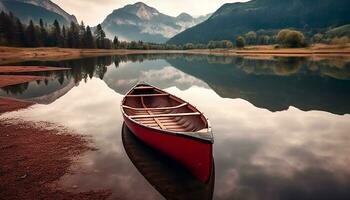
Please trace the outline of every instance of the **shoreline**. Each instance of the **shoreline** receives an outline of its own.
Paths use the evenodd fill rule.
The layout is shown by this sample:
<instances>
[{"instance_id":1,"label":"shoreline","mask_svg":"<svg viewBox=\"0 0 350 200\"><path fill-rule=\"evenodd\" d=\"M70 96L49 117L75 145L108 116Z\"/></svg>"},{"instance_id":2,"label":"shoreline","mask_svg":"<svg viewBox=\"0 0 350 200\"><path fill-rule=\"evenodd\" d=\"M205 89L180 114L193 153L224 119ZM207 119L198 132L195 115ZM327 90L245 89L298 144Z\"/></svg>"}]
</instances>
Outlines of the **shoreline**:
<instances>
[{"instance_id":1,"label":"shoreline","mask_svg":"<svg viewBox=\"0 0 350 200\"><path fill-rule=\"evenodd\" d=\"M335 45L317 45L307 48L295 48L297 49L285 48L275 49L271 46L252 46L241 49L212 49L176 50L133 50L111 49L73 49L52 47L32 48L21 48L0 46L0 64L20 62L35 60L49 61L60 60L65 60L79 58L101 56L136 54L160 54L164 53L175 54L197 54L212 55L235 56L292 56L303 57L307 56L328 57L333 56L350 57L350 45L343 46Z\"/></svg>"},{"instance_id":2,"label":"shoreline","mask_svg":"<svg viewBox=\"0 0 350 200\"><path fill-rule=\"evenodd\" d=\"M59 199L57 200L70 199L85 200L92 199L107 199L111 194L111 190L94 190L79 192L72 192L58 187L60 178L64 175L72 172L71 167L83 152L99 150L90 145L94 145L86 138L77 134L70 132L63 127L47 122L39 122L25 121L15 118L0 118L0 128L2 131L0 135L0 197L5 197L11 199ZM8 98L0 98L0 116L7 112L17 111L23 109L29 109L35 103Z\"/></svg>"}]
</instances>

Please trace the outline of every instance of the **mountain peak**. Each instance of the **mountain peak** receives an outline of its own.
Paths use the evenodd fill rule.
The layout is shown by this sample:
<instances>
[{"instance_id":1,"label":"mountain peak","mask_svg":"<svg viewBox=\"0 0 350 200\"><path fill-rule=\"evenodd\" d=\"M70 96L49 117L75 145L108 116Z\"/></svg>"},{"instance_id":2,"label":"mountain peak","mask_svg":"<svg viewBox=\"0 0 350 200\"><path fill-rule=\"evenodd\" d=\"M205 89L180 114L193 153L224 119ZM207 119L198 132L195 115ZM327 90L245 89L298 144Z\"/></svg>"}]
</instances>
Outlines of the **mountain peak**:
<instances>
[{"instance_id":1,"label":"mountain peak","mask_svg":"<svg viewBox=\"0 0 350 200\"><path fill-rule=\"evenodd\" d=\"M31 19L37 22L39 18L46 19L50 24L55 18L60 18L59 21L64 24L69 24L72 20L74 23L78 23L76 17L73 15L71 15L50 0L0 0L0 10L10 11L18 17L22 18L22 21L25 22ZM32 9L36 9L36 11L32 11ZM38 10L39 7L42 10Z\"/></svg>"},{"instance_id":2,"label":"mountain peak","mask_svg":"<svg viewBox=\"0 0 350 200\"><path fill-rule=\"evenodd\" d=\"M188 21L193 19L193 17L187 13L183 12L176 17L178 20Z\"/></svg>"},{"instance_id":3,"label":"mountain peak","mask_svg":"<svg viewBox=\"0 0 350 200\"><path fill-rule=\"evenodd\" d=\"M138 2L134 4L130 4L124 7L123 10L127 11L127 12L135 15L139 17L140 19L145 20L151 20L154 16L158 16L160 14L159 11L154 8L149 6L142 2Z\"/></svg>"},{"instance_id":4,"label":"mountain peak","mask_svg":"<svg viewBox=\"0 0 350 200\"><path fill-rule=\"evenodd\" d=\"M133 6L142 7L140 6L150 7L148 5L142 2L138 2L132 5L135 5Z\"/></svg>"}]
</instances>

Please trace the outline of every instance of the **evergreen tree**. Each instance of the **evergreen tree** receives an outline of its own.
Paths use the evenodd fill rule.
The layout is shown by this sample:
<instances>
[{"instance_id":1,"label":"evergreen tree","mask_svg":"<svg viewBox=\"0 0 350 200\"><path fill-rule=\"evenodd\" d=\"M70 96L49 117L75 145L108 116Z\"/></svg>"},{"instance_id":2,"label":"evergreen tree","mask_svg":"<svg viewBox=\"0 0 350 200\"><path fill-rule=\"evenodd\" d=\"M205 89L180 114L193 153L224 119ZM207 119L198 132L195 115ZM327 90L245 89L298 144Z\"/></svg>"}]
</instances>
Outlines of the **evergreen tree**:
<instances>
[{"instance_id":1,"label":"evergreen tree","mask_svg":"<svg viewBox=\"0 0 350 200\"><path fill-rule=\"evenodd\" d=\"M25 46L26 40L25 42L26 37L25 39L24 27L20 20L17 17L16 21L16 25L14 26L16 26L15 30L16 30L14 34L16 39L15 44L15 46Z\"/></svg>"},{"instance_id":2,"label":"evergreen tree","mask_svg":"<svg viewBox=\"0 0 350 200\"><path fill-rule=\"evenodd\" d=\"M38 39L35 28L34 24L32 20L30 20L30 22L25 32L26 38L26 46L29 47L37 47L38 45Z\"/></svg>"},{"instance_id":3,"label":"evergreen tree","mask_svg":"<svg viewBox=\"0 0 350 200\"><path fill-rule=\"evenodd\" d=\"M105 48L104 45L104 40L106 36L105 33L102 28L101 24L98 24L97 29L96 27L95 33L97 48Z\"/></svg>"},{"instance_id":4,"label":"evergreen tree","mask_svg":"<svg viewBox=\"0 0 350 200\"><path fill-rule=\"evenodd\" d=\"M94 43L94 39L90 28L88 25L86 29L85 36L86 48L94 48L96 47Z\"/></svg>"},{"instance_id":5,"label":"evergreen tree","mask_svg":"<svg viewBox=\"0 0 350 200\"><path fill-rule=\"evenodd\" d=\"M44 25L44 23L42 19L39 20L40 32L39 36L40 46L48 46L48 34L46 29Z\"/></svg>"},{"instance_id":6,"label":"evergreen tree","mask_svg":"<svg viewBox=\"0 0 350 200\"><path fill-rule=\"evenodd\" d=\"M69 28L67 36L68 42L67 41L68 45L66 45L70 48L79 48L79 29L75 23L73 22L71 22L70 28Z\"/></svg>"},{"instance_id":7,"label":"evergreen tree","mask_svg":"<svg viewBox=\"0 0 350 200\"><path fill-rule=\"evenodd\" d=\"M58 21L56 19L53 24L53 27L51 33L51 45L54 46L58 47L62 46L62 39L60 26Z\"/></svg>"},{"instance_id":8,"label":"evergreen tree","mask_svg":"<svg viewBox=\"0 0 350 200\"><path fill-rule=\"evenodd\" d=\"M67 32L65 27L63 24L62 31L62 47L67 48Z\"/></svg>"},{"instance_id":9,"label":"evergreen tree","mask_svg":"<svg viewBox=\"0 0 350 200\"><path fill-rule=\"evenodd\" d=\"M6 14L2 11L0 14L0 44L2 45L6 44L7 40L6 42L5 32L5 28L6 28L4 23L6 19Z\"/></svg>"},{"instance_id":10,"label":"evergreen tree","mask_svg":"<svg viewBox=\"0 0 350 200\"><path fill-rule=\"evenodd\" d=\"M1 15L1 21L2 21L0 29L1 29L0 32L1 30L0 34L2 34L2 44L5 45L9 45L11 46L13 41L14 23L12 19L11 18L12 14L8 15L6 13L2 12Z\"/></svg>"},{"instance_id":11,"label":"evergreen tree","mask_svg":"<svg viewBox=\"0 0 350 200\"><path fill-rule=\"evenodd\" d=\"M81 21L81 24L79 26L79 47L82 48L86 48L86 31L85 26L83 21Z\"/></svg>"},{"instance_id":12,"label":"evergreen tree","mask_svg":"<svg viewBox=\"0 0 350 200\"><path fill-rule=\"evenodd\" d=\"M119 47L120 41L119 43L118 37L115 36L113 40L113 47L114 49L118 49Z\"/></svg>"}]
</instances>

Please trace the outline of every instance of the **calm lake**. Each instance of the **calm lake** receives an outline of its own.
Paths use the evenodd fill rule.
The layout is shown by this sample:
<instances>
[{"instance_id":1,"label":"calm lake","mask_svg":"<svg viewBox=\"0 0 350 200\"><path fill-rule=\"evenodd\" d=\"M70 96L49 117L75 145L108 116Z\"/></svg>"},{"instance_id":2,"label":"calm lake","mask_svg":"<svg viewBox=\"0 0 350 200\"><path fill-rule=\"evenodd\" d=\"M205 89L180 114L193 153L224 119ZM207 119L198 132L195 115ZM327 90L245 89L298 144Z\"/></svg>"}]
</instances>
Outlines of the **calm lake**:
<instances>
[{"instance_id":1,"label":"calm lake","mask_svg":"<svg viewBox=\"0 0 350 200\"><path fill-rule=\"evenodd\" d=\"M46 121L61 125L79 134L88 136L99 150L86 153L73 168L77 168L73 174L64 175L59 186L72 191L112 189L112 199L152 200L157 199L256 199L299 199L349 199L350 193L350 60L341 58L318 59L314 58L251 58L222 56L157 54L159 55L136 55L114 56L52 62L44 62L36 61L16 64L70 67L71 71L48 73L55 77L50 81L33 82L4 88L0 90L0 95L29 100L39 103L27 109L4 114L0 118L16 118L32 121ZM124 94L140 80L153 84L197 106L211 121L215 138L214 147L215 175L208 184L200 184L180 166L148 148L138 141L123 125L123 120L120 109L120 103ZM38 75L47 73L32 73Z\"/></svg>"}]
</instances>

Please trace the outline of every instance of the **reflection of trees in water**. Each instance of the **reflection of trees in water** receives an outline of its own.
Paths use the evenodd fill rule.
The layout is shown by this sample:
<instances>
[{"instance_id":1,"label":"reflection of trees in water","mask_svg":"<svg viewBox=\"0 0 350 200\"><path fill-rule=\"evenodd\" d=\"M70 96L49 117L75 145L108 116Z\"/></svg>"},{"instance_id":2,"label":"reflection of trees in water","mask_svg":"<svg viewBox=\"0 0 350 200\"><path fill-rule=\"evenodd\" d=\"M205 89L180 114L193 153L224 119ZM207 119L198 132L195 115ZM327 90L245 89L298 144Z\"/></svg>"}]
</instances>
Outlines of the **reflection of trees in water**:
<instances>
[{"instance_id":1,"label":"reflection of trees in water","mask_svg":"<svg viewBox=\"0 0 350 200\"><path fill-rule=\"evenodd\" d=\"M300 72L303 67L303 66L307 66L307 59L303 58L291 57L279 57L279 58L263 60L259 59L246 59L242 57L240 57L236 59L236 61L235 66L243 71L248 74L263 75L277 75L281 76L294 74Z\"/></svg>"},{"instance_id":2,"label":"reflection of trees in water","mask_svg":"<svg viewBox=\"0 0 350 200\"><path fill-rule=\"evenodd\" d=\"M72 68L71 70L65 71L35 72L31 73L33 75L55 77L54 80L56 80L62 85L64 81L73 79L76 84L83 80L85 82L94 77L102 79L107 71L107 66L114 64L116 68L123 62L142 62L146 60L159 60L157 59L174 60L181 59L194 64L200 61L204 61L211 64L231 65L243 71L248 74L263 75L275 75L282 76L308 72L338 79L350 79L350 60L346 59L313 60L309 58L291 57L279 57L267 59L231 56L207 55L179 54L135 54L131 55L120 55L96 57L92 57L73 60L57 61L37 61L21 63L16 63L22 65L41 65ZM22 88L23 93L27 87L23 87L21 83L18 87ZM50 80L46 80L43 82L47 85ZM11 93L11 86L6 91ZM20 91L15 89L14 89L14 93ZM41 80L36 82L40 84Z\"/></svg>"},{"instance_id":3,"label":"reflection of trees in water","mask_svg":"<svg viewBox=\"0 0 350 200\"><path fill-rule=\"evenodd\" d=\"M29 83L22 83L24 84L20 84L8 86L3 87L0 89L4 91L8 94L10 94L14 95L21 94L28 89L28 87Z\"/></svg>"},{"instance_id":4,"label":"reflection of trees in water","mask_svg":"<svg viewBox=\"0 0 350 200\"><path fill-rule=\"evenodd\" d=\"M333 77L333 78L348 79L350 78L350 59L340 58L315 60L311 58L301 57L270 57L266 58L256 57L246 57L211 55L176 54L139 54L137 55L131 55L115 56L115 59L120 62L125 62L129 61L134 62L142 62L145 60L154 60L161 59L170 60L181 59L196 64L197 61L205 61L211 64L231 65L240 69L249 74L262 75L274 75L283 76L306 72Z\"/></svg>"}]
</instances>

